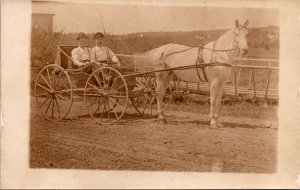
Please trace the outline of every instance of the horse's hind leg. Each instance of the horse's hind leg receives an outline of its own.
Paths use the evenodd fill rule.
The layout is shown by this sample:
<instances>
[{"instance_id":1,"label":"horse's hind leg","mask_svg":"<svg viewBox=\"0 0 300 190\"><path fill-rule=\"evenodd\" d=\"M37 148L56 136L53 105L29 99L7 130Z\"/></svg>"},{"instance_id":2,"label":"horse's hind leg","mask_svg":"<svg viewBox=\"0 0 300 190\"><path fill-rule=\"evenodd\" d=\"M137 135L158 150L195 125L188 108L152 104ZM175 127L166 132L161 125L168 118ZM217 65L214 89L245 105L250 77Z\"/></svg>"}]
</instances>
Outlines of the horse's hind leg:
<instances>
[{"instance_id":1,"label":"horse's hind leg","mask_svg":"<svg viewBox=\"0 0 300 190\"><path fill-rule=\"evenodd\" d=\"M159 119L165 119L163 112L163 101L166 91L167 88L172 78L173 74L170 72L161 72L156 74L157 80L157 112Z\"/></svg>"}]
</instances>

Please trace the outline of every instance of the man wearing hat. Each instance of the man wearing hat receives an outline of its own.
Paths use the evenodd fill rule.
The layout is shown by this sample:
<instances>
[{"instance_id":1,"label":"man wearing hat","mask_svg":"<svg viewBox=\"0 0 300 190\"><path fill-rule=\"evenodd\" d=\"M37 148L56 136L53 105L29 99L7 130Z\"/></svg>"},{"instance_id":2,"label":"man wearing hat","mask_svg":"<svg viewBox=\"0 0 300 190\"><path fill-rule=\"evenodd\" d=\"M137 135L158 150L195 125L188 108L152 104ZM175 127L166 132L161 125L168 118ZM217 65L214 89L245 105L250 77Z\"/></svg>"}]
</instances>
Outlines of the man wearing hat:
<instances>
[{"instance_id":1,"label":"man wearing hat","mask_svg":"<svg viewBox=\"0 0 300 190\"><path fill-rule=\"evenodd\" d=\"M87 41L87 37L85 33L81 32L78 35L77 39L79 46L73 49L71 53L71 56L75 65L79 67L82 67L84 72L91 73L92 71L92 62L93 64L92 57L92 49L86 46Z\"/></svg>"},{"instance_id":2,"label":"man wearing hat","mask_svg":"<svg viewBox=\"0 0 300 190\"><path fill-rule=\"evenodd\" d=\"M114 52L107 47L103 46L102 43L104 36L104 34L100 32L99 32L94 35L94 38L96 46L92 48L92 59L96 61L96 63L101 64L101 63L108 64L117 64L118 67L120 67L120 63L118 59L115 55Z\"/></svg>"}]
</instances>

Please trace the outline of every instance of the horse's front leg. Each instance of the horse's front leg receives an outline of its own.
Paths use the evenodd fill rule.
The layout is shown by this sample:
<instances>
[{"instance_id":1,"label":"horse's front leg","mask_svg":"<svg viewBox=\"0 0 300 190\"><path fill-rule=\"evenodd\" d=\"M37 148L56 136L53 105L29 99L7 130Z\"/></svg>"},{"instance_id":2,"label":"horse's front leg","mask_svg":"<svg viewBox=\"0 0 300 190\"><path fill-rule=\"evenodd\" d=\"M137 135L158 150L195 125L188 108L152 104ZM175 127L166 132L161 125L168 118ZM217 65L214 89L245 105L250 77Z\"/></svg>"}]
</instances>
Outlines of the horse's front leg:
<instances>
[{"instance_id":1,"label":"horse's front leg","mask_svg":"<svg viewBox=\"0 0 300 190\"><path fill-rule=\"evenodd\" d=\"M218 92L219 81L216 79L215 79L211 81L210 88L210 121L210 125L212 128L216 128L218 127L217 123L218 119L218 108L217 104Z\"/></svg>"},{"instance_id":2,"label":"horse's front leg","mask_svg":"<svg viewBox=\"0 0 300 190\"><path fill-rule=\"evenodd\" d=\"M217 114L216 120L218 128L219 127L223 127L223 125L221 121L220 120L220 119L221 105L222 107L221 103L224 90L224 88L226 84L226 80L222 81L221 81L219 85L218 90L216 102L216 114L217 112L216 116Z\"/></svg>"}]
</instances>

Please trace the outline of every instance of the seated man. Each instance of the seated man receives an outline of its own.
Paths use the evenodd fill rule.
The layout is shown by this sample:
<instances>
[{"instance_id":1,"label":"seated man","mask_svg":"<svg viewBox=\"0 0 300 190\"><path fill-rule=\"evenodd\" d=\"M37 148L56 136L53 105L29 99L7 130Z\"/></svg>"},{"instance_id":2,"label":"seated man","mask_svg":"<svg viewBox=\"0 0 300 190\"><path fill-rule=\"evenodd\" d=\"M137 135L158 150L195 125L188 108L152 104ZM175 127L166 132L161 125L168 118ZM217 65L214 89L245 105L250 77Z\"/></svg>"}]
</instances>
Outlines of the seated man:
<instances>
[{"instance_id":1,"label":"seated man","mask_svg":"<svg viewBox=\"0 0 300 190\"><path fill-rule=\"evenodd\" d=\"M102 46L102 42L104 37L104 34L100 32L99 32L94 35L94 38L96 46L92 48L92 59L99 63L109 64L108 65L112 64L117 64L118 67L120 67L120 63L118 59L113 52L113 51L108 48L109 47Z\"/></svg>"},{"instance_id":2,"label":"seated man","mask_svg":"<svg viewBox=\"0 0 300 190\"><path fill-rule=\"evenodd\" d=\"M74 65L78 66L79 68L81 67L84 72L90 73L93 71L93 67L92 52L91 48L90 48L86 46L87 36L83 32L79 33L77 39L79 46L73 49L71 53L71 55Z\"/></svg>"}]
</instances>

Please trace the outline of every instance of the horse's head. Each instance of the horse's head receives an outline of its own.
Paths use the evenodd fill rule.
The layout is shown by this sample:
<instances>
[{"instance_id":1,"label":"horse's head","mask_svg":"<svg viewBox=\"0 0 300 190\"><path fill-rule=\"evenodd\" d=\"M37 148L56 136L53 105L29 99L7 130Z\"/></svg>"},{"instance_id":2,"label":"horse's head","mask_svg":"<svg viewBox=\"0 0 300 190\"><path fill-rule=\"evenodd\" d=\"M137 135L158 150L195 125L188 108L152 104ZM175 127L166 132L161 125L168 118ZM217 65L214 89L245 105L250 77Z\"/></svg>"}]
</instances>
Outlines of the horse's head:
<instances>
[{"instance_id":1,"label":"horse's head","mask_svg":"<svg viewBox=\"0 0 300 190\"><path fill-rule=\"evenodd\" d=\"M242 54L246 54L247 53L249 49L247 39L246 37L248 33L247 27L249 23L249 22L247 19L243 26L238 23L238 20L236 20L235 25L234 33L234 37L235 45L240 49L240 53Z\"/></svg>"}]
</instances>

